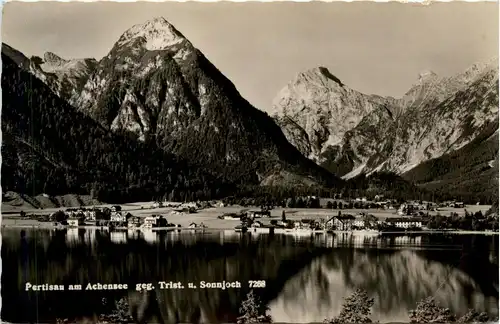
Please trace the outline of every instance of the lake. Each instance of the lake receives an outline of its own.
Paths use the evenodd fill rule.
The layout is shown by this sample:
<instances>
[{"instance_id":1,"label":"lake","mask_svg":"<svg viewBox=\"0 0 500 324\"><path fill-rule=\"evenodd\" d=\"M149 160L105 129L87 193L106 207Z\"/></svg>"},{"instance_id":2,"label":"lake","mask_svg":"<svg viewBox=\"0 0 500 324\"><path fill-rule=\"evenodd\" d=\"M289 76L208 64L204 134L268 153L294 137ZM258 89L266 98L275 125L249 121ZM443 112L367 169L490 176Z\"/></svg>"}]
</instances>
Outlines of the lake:
<instances>
[{"instance_id":1,"label":"lake","mask_svg":"<svg viewBox=\"0 0 500 324\"><path fill-rule=\"evenodd\" d=\"M83 319L109 311L113 301L127 295L130 300L141 300L145 314L166 323L184 322L195 323L235 322L240 304L249 290L248 280L265 280L265 287L253 290L269 307L274 321L292 323L319 322L338 315L344 298L356 288L364 288L375 301L372 311L372 319L384 322L408 322L408 311L415 308L416 303L425 297L434 296L439 303L460 315L470 308L498 315L498 236L425 234L412 236L396 235L328 234L300 236L239 233L232 231L182 232L110 232L101 230L75 229L56 230L26 229L22 238L21 229L2 228L2 263L1 290L2 300L1 320L15 323L38 322L54 322L56 318ZM68 291L68 285L80 284L85 288L88 283L115 284L128 284L129 290ZM241 288L216 289L187 287L188 282L198 286L201 281L218 282L241 282ZM25 283L63 285L65 291L25 291ZM142 294L135 290L137 283L151 283L157 288L148 293ZM159 281L183 283L184 289L159 289Z\"/></svg>"}]
</instances>

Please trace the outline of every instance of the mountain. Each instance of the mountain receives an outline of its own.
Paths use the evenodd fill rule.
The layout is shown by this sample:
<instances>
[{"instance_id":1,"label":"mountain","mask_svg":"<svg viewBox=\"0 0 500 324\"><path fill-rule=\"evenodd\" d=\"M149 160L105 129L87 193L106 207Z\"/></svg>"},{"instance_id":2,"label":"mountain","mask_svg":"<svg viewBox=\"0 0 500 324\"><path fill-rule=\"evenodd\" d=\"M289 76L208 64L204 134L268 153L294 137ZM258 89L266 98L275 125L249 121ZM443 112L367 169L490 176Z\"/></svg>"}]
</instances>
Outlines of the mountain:
<instances>
[{"instance_id":1,"label":"mountain","mask_svg":"<svg viewBox=\"0 0 500 324\"><path fill-rule=\"evenodd\" d=\"M499 148L498 123L493 123L469 143L463 147L457 150L437 158L425 161L409 171L404 173L402 177L407 180L416 184L420 187L434 192L445 199L458 199L471 202L478 201L490 204L498 199L498 177L499 169L498 150Z\"/></svg>"},{"instance_id":2,"label":"mountain","mask_svg":"<svg viewBox=\"0 0 500 324\"><path fill-rule=\"evenodd\" d=\"M23 53L4 43L2 43L2 54L10 58L14 64L21 69L34 75L41 80L46 81L47 77L46 75L35 62L26 57Z\"/></svg>"},{"instance_id":3,"label":"mountain","mask_svg":"<svg viewBox=\"0 0 500 324\"><path fill-rule=\"evenodd\" d=\"M358 125L364 117L373 112L386 109L389 114L397 114L396 106L388 99L373 95L366 95L349 88L333 75L325 67L320 67L300 73L284 88L279 93L273 103L272 115L291 143L295 146L306 156L320 164L324 163L328 156L325 152L330 148L341 144L346 132Z\"/></svg>"},{"instance_id":4,"label":"mountain","mask_svg":"<svg viewBox=\"0 0 500 324\"><path fill-rule=\"evenodd\" d=\"M493 126L498 119L498 61L492 61L481 64L475 64L464 72L452 77L440 77L430 71L425 71L419 75L418 80L402 98L383 97L362 94L349 88L324 68L317 68L300 74L283 89L274 100L272 116L278 123L289 140L293 144L304 154L337 175L346 178L352 178L359 174L369 174L376 171L390 171L402 175L423 162L449 154L462 148Z\"/></svg>"},{"instance_id":5,"label":"mountain","mask_svg":"<svg viewBox=\"0 0 500 324\"><path fill-rule=\"evenodd\" d=\"M82 112L91 117L106 129L125 134L146 143L153 143L164 150L212 170L226 179L237 183L272 184L324 184L333 185L341 183L339 179L306 158L288 142L281 130L268 115L252 106L241 96L233 84L197 49L173 26L162 18L156 18L131 27L116 42L109 53L99 63L79 94L72 97L71 102Z\"/></svg>"},{"instance_id":6,"label":"mountain","mask_svg":"<svg viewBox=\"0 0 500 324\"><path fill-rule=\"evenodd\" d=\"M95 68L97 64L96 60L92 58L67 60L62 58L51 52L46 52L43 57L33 56L29 58L17 50L2 42L2 52L10 58L22 69L31 73L44 82L52 91L65 100L70 101L72 97L79 93L91 73Z\"/></svg>"},{"instance_id":7,"label":"mountain","mask_svg":"<svg viewBox=\"0 0 500 324\"><path fill-rule=\"evenodd\" d=\"M167 195L172 199L180 200L221 195L234 191L234 187L217 178L210 173L151 145L144 144L118 134L113 134L57 96L45 83L20 66L21 59L15 62L11 57L13 52L9 46L2 46L2 190L34 195L45 193L52 195L72 193L77 194L92 193L93 198L108 202L115 201L150 199Z\"/></svg>"},{"instance_id":8,"label":"mountain","mask_svg":"<svg viewBox=\"0 0 500 324\"><path fill-rule=\"evenodd\" d=\"M66 60L51 52L46 52L43 57L43 59L38 57L32 57L31 60L37 63L43 72L51 77L51 82L49 85L61 98L70 101L72 97L80 93L89 76L93 71L97 65L98 61L93 58L77 59Z\"/></svg>"}]
</instances>

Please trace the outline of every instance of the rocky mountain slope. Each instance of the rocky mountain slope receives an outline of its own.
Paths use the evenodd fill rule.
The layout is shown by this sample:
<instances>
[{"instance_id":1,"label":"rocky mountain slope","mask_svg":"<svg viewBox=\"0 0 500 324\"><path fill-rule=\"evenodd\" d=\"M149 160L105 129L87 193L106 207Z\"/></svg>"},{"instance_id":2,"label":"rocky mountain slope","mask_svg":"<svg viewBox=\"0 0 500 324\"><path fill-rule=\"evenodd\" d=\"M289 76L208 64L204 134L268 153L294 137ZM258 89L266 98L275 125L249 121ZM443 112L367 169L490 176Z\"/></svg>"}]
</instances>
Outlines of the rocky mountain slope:
<instances>
[{"instance_id":1,"label":"rocky mountain slope","mask_svg":"<svg viewBox=\"0 0 500 324\"><path fill-rule=\"evenodd\" d=\"M273 102L273 109L271 114L280 126L290 142L295 146L306 156L320 164L327 160L326 149L330 147L341 145L346 132L358 125L364 117L375 111L385 111L390 115L399 113L391 100L373 95L366 95L349 88L333 75L325 67L319 67L301 73L284 88L280 92Z\"/></svg>"},{"instance_id":2,"label":"rocky mountain slope","mask_svg":"<svg viewBox=\"0 0 500 324\"><path fill-rule=\"evenodd\" d=\"M302 153L336 174L349 179L363 172L368 174L375 171L390 171L403 174L425 161L451 153L467 145L498 119L498 60L474 65L462 73L451 77L440 77L429 71L423 72L413 87L401 99L387 98L362 94L347 87L324 68L314 69L305 73L301 73L280 92L274 102L273 116L291 143L295 145Z\"/></svg>"},{"instance_id":3,"label":"rocky mountain slope","mask_svg":"<svg viewBox=\"0 0 500 324\"><path fill-rule=\"evenodd\" d=\"M177 30L163 18L156 18L141 24L133 26L122 35L114 45L108 55L101 60L80 94L72 97L71 102L83 112L97 121L107 129L126 134L146 143L152 143L167 151L209 168L224 177L238 183L287 184L335 184L340 180L304 157L288 142L280 129L268 115L256 109L241 97L234 85L219 71Z\"/></svg>"},{"instance_id":4,"label":"rocky mountain slope","mask_svg":"<svg viewBox=\"0 0 500 324\"><path fill-rule=\"evenodd\" d=\"M2 175L1 179L3 192L12 191L32 195L43 193L54 195L71 193L80 194L90 194L102 201L149 200L166 194L172 199L183 200L203 196L207 197L234 191L234 187L215 177L210 173L159 149L110 132L60 98L43 82L32 74L19 67L19 61L15 61L2 51Z\"/></svg>"},{"instance_id":5,"label":"rocky mountain slope","mask_svg":"<svg viewBox=\"0 0 500 324\"><path fill-rule=\"evenodd\" d=\"M498 148L499 150L498 121L487 127L475 138L465 146L455 151L443 155L438 158L425 161L402 175L403 178L446 199L455 199L459 197L462 200L470 202L478 201L489 204L498 200L498 175L499 171Z\"/></svg>"},{"instance_id":6,"label":"rocky mountain slope","mask_svg":"<svg viewBox=\"0 0 500 324\"><path fill-rule=\"evenodd\" d=\"M2 45L2 52L16 62L19 67L26 71L31 73L41 80L54 92L60 97L68 101L80 92L88 77L95 68L97 64L96 60L92 58L67 60L62 58L51 52L46 52L43 57L33 56L29 58L17 50L4 43Z\"/></svg>"},{"instance_id":7,"label":"rocky mountain slope","mask_svg":"<svg viewBox=\"0 0 500 324\"><path fill-rule=\"evenodd\" d=\"M71 102L71 98L80 92L87 80L89 76L93 71L97 65L98 61L92 58L80 59L73 59L67 60L62 58L51 52L46 52L42 59L38 57L32 57L31 60L39 64L40 69L47 75L50 75L52 80L48 85L61 97Z\"/></svg>"}]
</instances>

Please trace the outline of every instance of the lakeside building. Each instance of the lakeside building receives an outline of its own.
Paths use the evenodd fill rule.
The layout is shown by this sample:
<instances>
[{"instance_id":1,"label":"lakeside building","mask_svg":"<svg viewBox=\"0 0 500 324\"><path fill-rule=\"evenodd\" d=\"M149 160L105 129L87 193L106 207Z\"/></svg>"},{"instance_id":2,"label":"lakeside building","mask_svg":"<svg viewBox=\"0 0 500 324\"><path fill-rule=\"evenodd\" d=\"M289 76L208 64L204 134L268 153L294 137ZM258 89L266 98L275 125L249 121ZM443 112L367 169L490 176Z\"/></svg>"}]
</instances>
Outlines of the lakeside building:
<instances>
[{"instance_id":1,"label":"lakeside building","mask_svg":"<svg viewBox=\"0 0 500 324\"><path fill-rule=\"evenodd\" d=\"M83 219L79 217L71 217L67 219L67 222L68 226L73 227L77 227L83 225L84 223Z\"/></svg>"},{"instance_id":2,"label":"lakeside building","mask_svg":"<svg viewBox=\"0 0 500 324\"><path fill-rule=\"evenodd\" d=\"M144 218L144 221L141 227L150 228L155 227L157 223L158 217L154 216L149 216Z\"/></svg>"},{"instance_id":3,"label":"lakeside building","mask_svg":"<svg viewBox=\"0 0 500 324\"><path fill-rule=\"evenodd\" d=\"M262 210L258 211L250 211L248 214L249 217L254 218L271 217L271 214L269 210Z\"/></svg>"},{"instance_id":4,"label":"lakeside building","mask_svg":"<svg viewBox=\"0 0 500 324\"><path fill-rule=\"evenodd\" d=\"M353 230L353 222L354 224L355 217L351 215L344 215L338 214L340 215L334 216L332 217L325 222L325 228L329 229L333 229L343 231L349 231Z\"/></svg>"},{"instance_id":5,"label":"lakeside building","mask_svg":"<svg viewBox=\"0 0 500 324\"><path fill-rule=\"evenodd\" d=\"M120 223L124 223L126 220L126 216L124 215L120 212L112 212L110 217L110 221L113 222Z\"/></svg>"},{"instance_id":6,"label":"lakeside building","mask_svg":"<svg viewBox=\"0 0 500 324\"><path fill-rule=\"evenodd\" d=\"M359 217L357 218L353 221L353 226L355 226L357 228L364 228L365 226L365 222L363 218Z\"/></svg>"},{"instance_id":7,"label":"lakeside building","mask_svg":"<svg viewBox=\"0 0 500 324\"><path fill-rule=\"evenodd\" d=\"M135 228L140 227L144 220L144 218L135 216L131 216L127 221L127 227L130 228Z\"/></svg>"},{"instance_id":8,"label":"lakeside building","mask_svg":"<svg viewBox=\"0 0 500 324\"><path fill-rule=\"evenodd\" d=\"M386 224L387 223L396 227L401 228L422 228L423 226L423 220L420 218L413 217L411 218L390 218L386 220Z\"/></svg>"}]
</instances>

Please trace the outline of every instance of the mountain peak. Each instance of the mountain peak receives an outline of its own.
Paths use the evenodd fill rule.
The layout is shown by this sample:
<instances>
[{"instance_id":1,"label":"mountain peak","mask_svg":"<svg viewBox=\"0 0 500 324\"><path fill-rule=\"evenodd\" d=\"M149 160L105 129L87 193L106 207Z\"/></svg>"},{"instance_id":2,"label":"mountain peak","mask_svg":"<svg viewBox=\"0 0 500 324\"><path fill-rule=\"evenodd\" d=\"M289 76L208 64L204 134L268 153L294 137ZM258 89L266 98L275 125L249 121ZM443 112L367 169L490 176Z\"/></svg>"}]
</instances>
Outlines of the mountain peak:
<instances>
[{"instance_id":1,"label":"mountain peak","mask_svg":"<svg viewBox=\"0 0 500 324\"><path fill-rule=\"evenodd\" d=\"M492 69L497 70L498 70L498 58L494 58L483 62L477 62L473 64L462 73L462 76L470 80L472 80L487 71Z\"/></svg>"},{"instance_id":2,"label":"mountain peak","mask_svg":"<svg viewBox=\"0 0 500 324\"><path fill-rule=\"evenodd\" d=\"M317 68L317 71L322 75L336 82L340 85L343 86L343 84L340 79L339 79L335 76L325 67L320 66L320 67Z\"/></svg>"},{"instance_id":3,"label":"mountain peak","mask_svg":"<svg viewBox=\"0 0 500 324\"><path fill-rule=\"evenodd\" d=\"M325 79L325 78L333 81L337 83L338 85L343 86L344 84L335 76L328 70L328 68L321 66L317 66L319 67L316 67L301 73L298 76L299 79L303 79L307 81L309 80L316 79L320 78Z\"/></svg>"},{"instance_id":4,"label":"mountain peak","mask_svg":"<svg viewBox=\"0 0 500 324\"><path fill-rule=\"evenodd\" d=\"M419 82L423 82L436 78L438 75L434 72L430 70L423 70L425 71L421 71L418 76L418 80Z\"/></svg>"},{"instance_id":5,"label":"mountain peak","mask_svg":"<svg viewBox=\"0 0 500 324\"><path fill-rule=\"evenodd\" d=\"M171 24L163 17L156 17L141 24L135 25L128 29L120 38L117 45L123 45L135 39L141 38L145 41L144 45L147 50L161 50L180 43L185 40L185 37Z\"/></svg>"},{"instance_id":6,"label":"mountain peak","mask_svg":"<svg viewBox=\"0 0 500 324\"><path fill-rule=\"evenodd\" d=\"M46 52L44 55L44 62L50 64L58 64L65 63L66 61L57 55L51 52Z\"/></svg>"}]
</instances>

